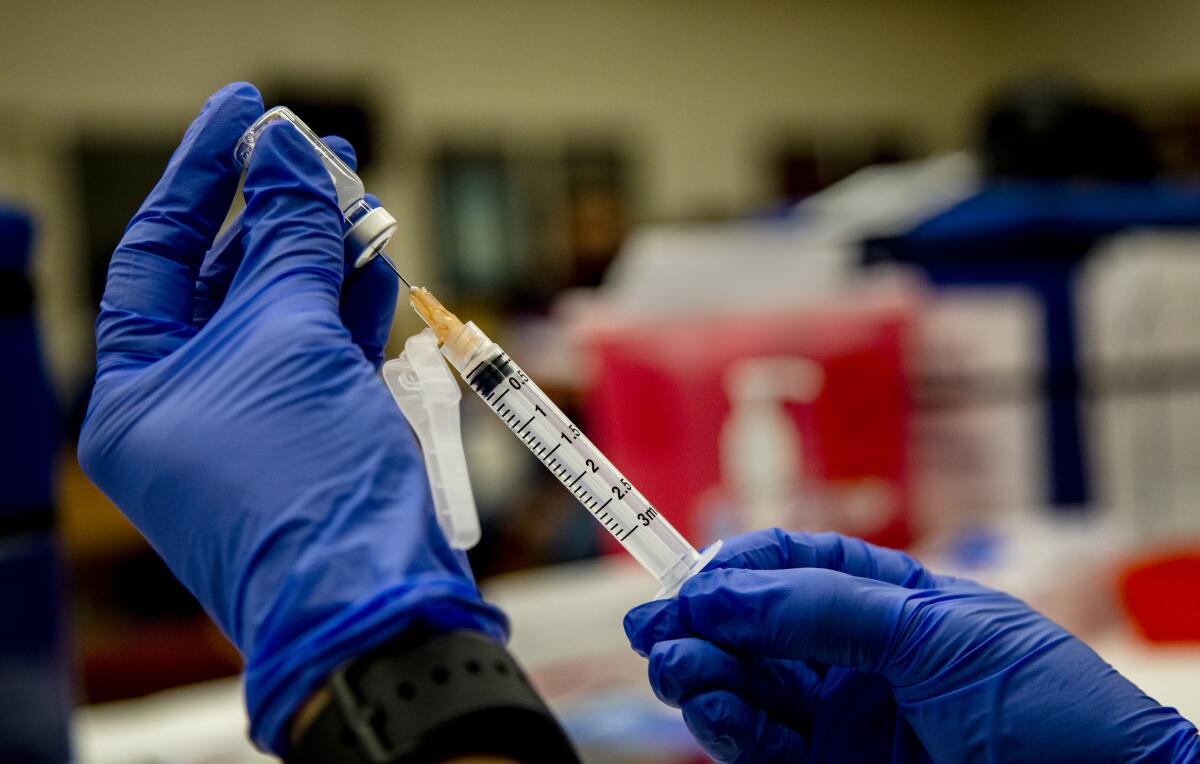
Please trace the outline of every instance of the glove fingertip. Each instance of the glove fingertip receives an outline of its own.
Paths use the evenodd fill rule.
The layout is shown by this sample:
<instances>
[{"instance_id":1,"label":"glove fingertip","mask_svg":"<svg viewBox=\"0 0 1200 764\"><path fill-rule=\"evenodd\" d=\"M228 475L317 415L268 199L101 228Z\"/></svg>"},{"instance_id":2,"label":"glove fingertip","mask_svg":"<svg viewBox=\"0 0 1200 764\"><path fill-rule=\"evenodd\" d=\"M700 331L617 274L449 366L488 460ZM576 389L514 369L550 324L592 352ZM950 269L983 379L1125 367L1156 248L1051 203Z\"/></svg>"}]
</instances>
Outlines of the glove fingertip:
<instances>
[{"instance_id":1,"label":"glove fingertip","mask_svg":"<svg viewBox=\"0 0 1200 764\"><path fill-rule=\"evenodd\" d=\"M232 83L226 89L231 100L235 100L241 105L249 108L256 117L262 114L265 109L263 98L260 92L253 84L243 81Z\"/></svg>"},{"instance_id":2,"label":"glove fingertip","mask_svg":"<svg viewBox=\"0 0 1200 764\"><path fill-rule=\"evenodd\" d=\"M356 152L352 144L348 140L337 135L328 135L322 137L322 141L331 150L348 166L353 170L357 170L357 157Z\"/></svg>"},{"instance_id":3,"label":"glove fingertip","mask_svg":"<svg viewBox=\"0 0 1200 764\"><path fill-rule=\"evenodd\" d=\"M657 600L635 607L626 614L623 624L627 636L634 651L646 658L656 643L674 636L681 630L674 600Z\"/></svg>"},{"instance_id":4,"label":"glove fingertip","mask_svg":"<svg viewBox=\"0 0 1200 764\"><path fill-rule=\"evenodd\" d=\"M248 82L236 81L223 86L208 97L198 114L204 115L217 110L231 108L236 114L245 111L251 113L250 122L264 111L262 97L257 88Z\"/></svg>"},{"instance_id":5,"label":"glove fingertip","mask_svg":"<svg viewBox=\"0 0 1200 764\"><path fill-rule=\"evenodd\" d=\"M777 569L790 566L788 551L791 541L791 534L778 528L771 528L749 532L726 540L706 569L711 570L722 568Z\"/></svg>"},{"instance_id":6,"label":"glove fingertip","mask_svg":"<svg viewBox=\"0 0 1200 764\"><path fill-rule=\"evenodd\" d=\"M681 699L679 689L672 673L671 666L672 662L667 654L670 648L664 648L660 645L650 652L647 673L651 688L657 698L669 706L678 707Z\"/></svg>"},{"instance_id":7,"label":"glove fingertip","mask_svg":"<svg viewBox=\"0 0 1200 764\"><path fill-rule=\"evenodd\" d=\"M340 241L342 233L342 219L333 182L317 152L300 131L285 120L277 120L266 125L256 141L247 169L243 187L247 203L244 218L251 228L261 218L282 219L301 226L310 231L319 230ZM283 205L260 201L285 197L291 201Z\"/></svg>"},{"instance_id":8,"label":"glove fingertip","mask_svg":"<svg viewBox=\"0 0 1200 764\"><path fill-rule=\"evenodd\" d=\"M648 673L651 685L657 697L669 706L678 707L686 697L706 687L736 687L739 674L737 660L716 646L693 637L662 641L654 645L649 658Z\"/></svg>"},{"instance_id":9,"label":"glove fingertip","mask_svg":"<svg viewBox=\"0 0 1200 764\"><path fill-rule=\"evenodd\" d=\"M623 618L623 629L634 650L646 658L649 653L640 648L642 641L640 637L642 628L649 616L646 611L651 602L631 609Z\"/></svg>"},{"instance_id":10,"label":"glove fingertip","mask_svg":"<svg viewBox=\"0 0 1200 764\"><path fill-rule=\"evenodd\" d=\"M744 574L749 572L739 568L714 568L714 569L702 571L691 577L681 586L678 598L682 600L690 600L707 596L719 591L737 581Z\"/></svg>"},{"instance_id":11,"label":"glove fingertip","mask_svg":"<svg viewBox=\"0 0 1200 764\"><path fill-rule=\"evenodd\" d=\"M682 707L685 723L701 743L709 755L719 762L735 761L739 755L740 747L735 737L728 732L729 727L745 710L740 704L731 703L733 695L725 691L713 691L696 694L684 701Z\"/></svg>"},{"instance_id":12,"label":"glove fingertip","mask_svg":"<svg viewBox=\"0 0 1200 764\"><path fill-rule=\"evenodd\" d=\"M209 98L195 124L199 134L208 134L208 140L227 172L234 173L238 171L234 159L234 145L244 130L250 126L264 111L263 100L257 89L249 83L237 82L223 87Z\"/></svg>"},{"instance_id":13,"label":"glove fingertip","mask_svg":"<svg viewBox=\"0 0 1200 764\"><path fill-rule=\"evenodd\" d=\"M262 178L274 180L278 176L303 179L309 184L318 183L323 196L328 197L332 202L335 198L334 186L317 152L298 128L284 120L275 120L265 125L256 141L250 157L245 183L247 187L255 187Z\"/></svg>"},{"instance_id":14,"label":"glove fingertip","mask_svg":"<svg viewBox=\"0 0 1200 764\"><path fill-rule=\"evenodd\" d=\"M231 82L217 90L210 99L210 101L225 97L234 97L250 99L256 101L261 106L263 102L260 91L251 82L238 80Z\"/></svg>"}]
</instances>

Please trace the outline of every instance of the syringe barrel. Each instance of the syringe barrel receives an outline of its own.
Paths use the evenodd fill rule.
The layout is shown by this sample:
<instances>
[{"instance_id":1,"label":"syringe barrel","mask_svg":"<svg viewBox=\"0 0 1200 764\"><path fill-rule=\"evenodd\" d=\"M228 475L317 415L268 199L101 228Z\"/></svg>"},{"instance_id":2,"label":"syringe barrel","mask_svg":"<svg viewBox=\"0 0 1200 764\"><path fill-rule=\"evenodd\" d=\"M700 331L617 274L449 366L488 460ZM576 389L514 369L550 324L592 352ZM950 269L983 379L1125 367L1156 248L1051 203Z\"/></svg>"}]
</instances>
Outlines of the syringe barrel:
<instances>
[{"instance_id":1,"label":"syringe barrel","mask_svg":"<svg viewBox=\"0 0 1200 764\"><path fill-rule=\"evenodd\" d=\"M661 585L660 597L674 595L683 581L699 570L716 549L712 548L700 555L548 397L505 353L471 322L444 343L441 351L475 392L592 515Z\"/></svg>"}]
</instances>

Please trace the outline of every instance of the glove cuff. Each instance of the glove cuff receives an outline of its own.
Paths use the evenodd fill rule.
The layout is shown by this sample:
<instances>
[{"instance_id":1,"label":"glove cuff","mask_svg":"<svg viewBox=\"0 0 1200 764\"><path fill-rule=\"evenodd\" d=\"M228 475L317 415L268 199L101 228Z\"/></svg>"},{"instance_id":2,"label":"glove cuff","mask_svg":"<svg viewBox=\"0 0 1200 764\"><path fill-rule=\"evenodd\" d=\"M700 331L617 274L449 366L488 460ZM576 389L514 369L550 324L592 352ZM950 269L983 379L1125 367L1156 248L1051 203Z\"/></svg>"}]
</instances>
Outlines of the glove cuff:
<instances>
[{"instance_id":1,"label":"glove cuff","mask_svg":"<svg viewBox=\"0 0 1200 764\"><path fill-rule=\"evenodd\" d=\"M389 588L303 633L296 639L274 651L254 652L247 656L245 691L251 738L261 749L281 755L286 750L287 726L292 715L304 700L322 686L337 666L394 638L405 630L417 625L433 633L465 629L480 632L502 644L508 638L508 623L501 611L484 602L476 589L461 579L426 575L413 577L401 585Z\"/></svg>"}]
</instances>

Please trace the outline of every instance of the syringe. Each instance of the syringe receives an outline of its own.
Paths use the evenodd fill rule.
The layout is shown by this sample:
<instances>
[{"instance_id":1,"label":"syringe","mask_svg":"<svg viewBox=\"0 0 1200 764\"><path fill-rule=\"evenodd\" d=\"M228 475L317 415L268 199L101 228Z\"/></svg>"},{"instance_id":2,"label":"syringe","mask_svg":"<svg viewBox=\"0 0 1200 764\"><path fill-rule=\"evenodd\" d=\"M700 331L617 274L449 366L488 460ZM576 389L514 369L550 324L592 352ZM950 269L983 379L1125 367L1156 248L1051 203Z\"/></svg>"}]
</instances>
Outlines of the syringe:
<instances>
[{"instance_id":1,"label":"syringe","mask_svg":"<svg viewBox=\"0 0 1200 764\"><path fill-rule=\"evenodd\" d=\"M442 354L486 404L615 539L662 585L657 597L673 596L685 580L701 570L716 552L721 542L713 544L702 554L697 552L520 368L472 322L463 323L423 287L410 287L409 303L436 334Z\"/></svg>"},{"instance_id":2,"label":"syringe","mask_svg":"<svg viewBox=\"0 0 1200 764\"><path fill-rule=\"evenodd\" d=\"M365 200L362 180L290 110L281 106L266 112L247 129L235 147L234 158L239 167L247 167L256 142L267 125L277 121L289 122L309 142L322 161L333 182L345 224L344 237L351 248L355 267L362 267L378 256L409 289L409 302L435 333L442 353L459 374L512 431L626 550L661 583L660 597L673 596L685 580L702 569L721 545L718 541L700 555L496 344L471 322L464 324L423 287L413 287L382 251L396 229L396 220L381 207L370 207Z\"/></svg>"}]
</instances>

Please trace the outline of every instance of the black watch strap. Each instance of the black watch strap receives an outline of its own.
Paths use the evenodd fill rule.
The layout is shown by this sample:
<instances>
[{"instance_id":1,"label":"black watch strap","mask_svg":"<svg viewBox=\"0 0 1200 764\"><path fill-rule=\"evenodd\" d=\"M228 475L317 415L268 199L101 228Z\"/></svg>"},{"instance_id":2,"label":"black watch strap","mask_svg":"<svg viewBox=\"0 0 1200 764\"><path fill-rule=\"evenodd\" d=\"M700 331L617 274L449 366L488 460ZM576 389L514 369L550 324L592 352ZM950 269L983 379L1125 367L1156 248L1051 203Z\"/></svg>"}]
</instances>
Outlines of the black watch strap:
<instances>
[{"instance_id":1,"label":"black watch strap","mask_svg":"<svg viewBox=\"0 0 1200 764\"><path fill-rule=\"evenodd\" d=\"M426 764L470 754L505 756L527 764L572 764L579 759L563 730L506 649L493 640L475 631L454 631L413 643L411 639L391 643L347 662L334 671L326 685L331 698L289 752L288 764Z\"/></svg>"}]
</instances>

